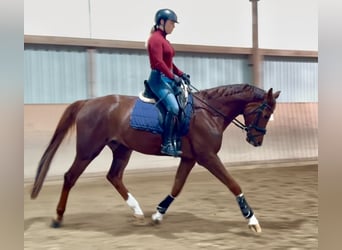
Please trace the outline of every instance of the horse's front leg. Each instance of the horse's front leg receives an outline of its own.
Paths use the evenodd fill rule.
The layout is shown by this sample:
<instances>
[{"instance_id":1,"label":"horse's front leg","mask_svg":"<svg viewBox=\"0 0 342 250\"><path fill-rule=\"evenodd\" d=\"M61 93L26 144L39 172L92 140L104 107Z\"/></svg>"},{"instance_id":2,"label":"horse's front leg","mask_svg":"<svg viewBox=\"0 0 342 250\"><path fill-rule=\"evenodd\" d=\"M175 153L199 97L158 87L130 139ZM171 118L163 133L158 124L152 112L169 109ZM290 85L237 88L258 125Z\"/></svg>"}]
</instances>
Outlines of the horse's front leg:
<instances>
[{"instance_id":1,"label":"horse's front leg","mask_svg":"<svg viewBox=\"0 0 342 250\"><path fill-rule=\"evenodd\" d=\"M136 224L145 224L144 214L138 202L132 194L128 190L125 186L123 182L123 176L124 170L127 165L132 152L133 151L121 145L117 148L111 147L113 154L113 159L111 167L107 175L107 180L111 183L126 202L129 207L133 212L133 216Z\"/></svg>"},{"instance_id":2,"label":"horse's front leg","mask_svg":"<svg viewBox=\"0 0 342 250\"><path fill-rule=\"evenodd\" d=\"M166 196L166 198L160 202L156 209L156 211L152 216L152 221L156 223L160 223L162 221L163 217L165 214L170 205L174 200L180 193L182 189L189 174L194 166L196 162L195 160L186 159L182 158L179 166L178 167L174 181L174 183L170 194Z\"/></svg>"},{"instance_id":3,"label":"horse's front leg","mask_svg":"<svg viewBox=\"0 0 342 250\"><path fill-rule=\"evenodd\" d=\"M260 233L261 232L261 228L252 208L249 205L239 185L235 180L228 172L221 161L218 156L213 154L213 155L201 157L201 160L198 161L198 163L206 168L217 178L224 184L228 187L228 188L235 196L238 204L243 216L248 220L248 225L251 230L255 232Z\"/></svg>"}]
</instances>

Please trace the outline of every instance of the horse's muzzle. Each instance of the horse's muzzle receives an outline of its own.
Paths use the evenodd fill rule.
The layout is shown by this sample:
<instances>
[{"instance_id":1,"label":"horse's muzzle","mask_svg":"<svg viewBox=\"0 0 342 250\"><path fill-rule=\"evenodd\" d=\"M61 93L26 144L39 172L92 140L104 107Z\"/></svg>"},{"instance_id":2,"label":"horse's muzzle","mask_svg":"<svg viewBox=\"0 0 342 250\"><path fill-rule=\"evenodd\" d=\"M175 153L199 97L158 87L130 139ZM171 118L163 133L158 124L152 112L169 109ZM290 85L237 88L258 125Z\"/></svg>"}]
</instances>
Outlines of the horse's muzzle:
<instances>
[{"instance_id":1,"label":"horse's muzzle","mask_svg":"<svg viewBox=\"0 0 342 250\"><path fill-rule=\"evenodd\" d=\"M250 144L256 147L261 146L263 141L263 137L266 133L266 129L265 128L261 128L257 126L253 125L248 127L247 126L246 132L247 130L247 136L246 141ZM253 130L254 133L252 133L252 128Z\"/></svg>"},{"instance_id":2,"label":"horse's muzzle","mask_svg":"<svg viewBox=\"0 0 342 250\"><path fill-rule=\"evenodd\" d=\"M246 141L250 144L256 147L258 147L262 145L262 140L256 140L256 137L251 135L247 135Z\"/></svg>"}]
</instances>

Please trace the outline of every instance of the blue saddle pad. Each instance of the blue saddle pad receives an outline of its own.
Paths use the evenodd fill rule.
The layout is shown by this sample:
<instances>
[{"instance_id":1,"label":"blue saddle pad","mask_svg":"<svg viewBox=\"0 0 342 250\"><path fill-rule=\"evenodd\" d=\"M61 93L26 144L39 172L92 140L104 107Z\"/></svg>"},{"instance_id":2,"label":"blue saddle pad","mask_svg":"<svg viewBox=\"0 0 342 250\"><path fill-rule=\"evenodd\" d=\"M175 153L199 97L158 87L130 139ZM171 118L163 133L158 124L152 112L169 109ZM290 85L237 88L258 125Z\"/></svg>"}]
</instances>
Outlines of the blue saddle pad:
<instances>
[{"instance_id":1,"label":"blue saddle pad","mask_svg":"<svg viewBox=\"0 0 342 250\"><path fill-rule=\"evenodd\" d=\"M130 122L130 126L135 129L147 131L157 134L163 134L163 129L161 115L159 109L153 104L144 102L139 99L138 98L131 113ZM193 99L192 95L189 95L188 102L185 108L185 115L183 119L182 123L178 132L180 136L182 136L188 133L189 126L192 115L193 109L192 105L193 103Z\"/></svg>"}]
</instances>

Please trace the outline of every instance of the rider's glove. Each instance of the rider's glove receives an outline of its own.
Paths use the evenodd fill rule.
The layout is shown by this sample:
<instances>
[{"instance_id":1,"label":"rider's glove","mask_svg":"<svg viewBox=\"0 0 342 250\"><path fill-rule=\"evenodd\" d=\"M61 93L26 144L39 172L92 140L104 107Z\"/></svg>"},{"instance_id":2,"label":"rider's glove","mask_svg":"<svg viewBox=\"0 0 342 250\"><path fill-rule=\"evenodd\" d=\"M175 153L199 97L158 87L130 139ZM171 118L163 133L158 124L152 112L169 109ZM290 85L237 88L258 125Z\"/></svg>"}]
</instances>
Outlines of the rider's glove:
<instances>
[{"instance_id":1,"label":"rider's glove","mask_svg":"<svg viewBox=\"0 0 342 250\"><path fill-rule=\"evenodd\" d=\"M181 77L184 81L186 83L184 84L190 85L190 75L189 75L185 73L183 73Z\"/></svg>"}]
</instances>

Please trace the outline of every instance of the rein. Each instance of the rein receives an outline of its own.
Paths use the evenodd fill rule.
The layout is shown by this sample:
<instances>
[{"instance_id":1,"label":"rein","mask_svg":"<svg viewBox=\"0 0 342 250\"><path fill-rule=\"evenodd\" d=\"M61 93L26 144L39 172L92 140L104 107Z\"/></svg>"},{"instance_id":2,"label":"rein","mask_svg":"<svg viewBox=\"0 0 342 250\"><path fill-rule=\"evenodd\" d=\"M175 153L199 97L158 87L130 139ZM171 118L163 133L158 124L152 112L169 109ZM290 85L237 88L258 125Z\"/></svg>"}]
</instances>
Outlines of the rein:
<instances>
[{"instance_id":1,"label":"rein","mask_svg":"<svg viewBox=\"0 0 342 250\"><path fill-rule=\"evenodd\" d=\"M225 120L226 120L226 115L225 115L220 111L210 105L206 102L200 98L194 95L195 98L204 104L208 107L210 108L218 114ZM235 117L231 122L239 128L247 132L249 128L244 124L237 119ZM198 92L199 92L199 90L191 84L189 85Z\"/></svg>"}]
</instances>

